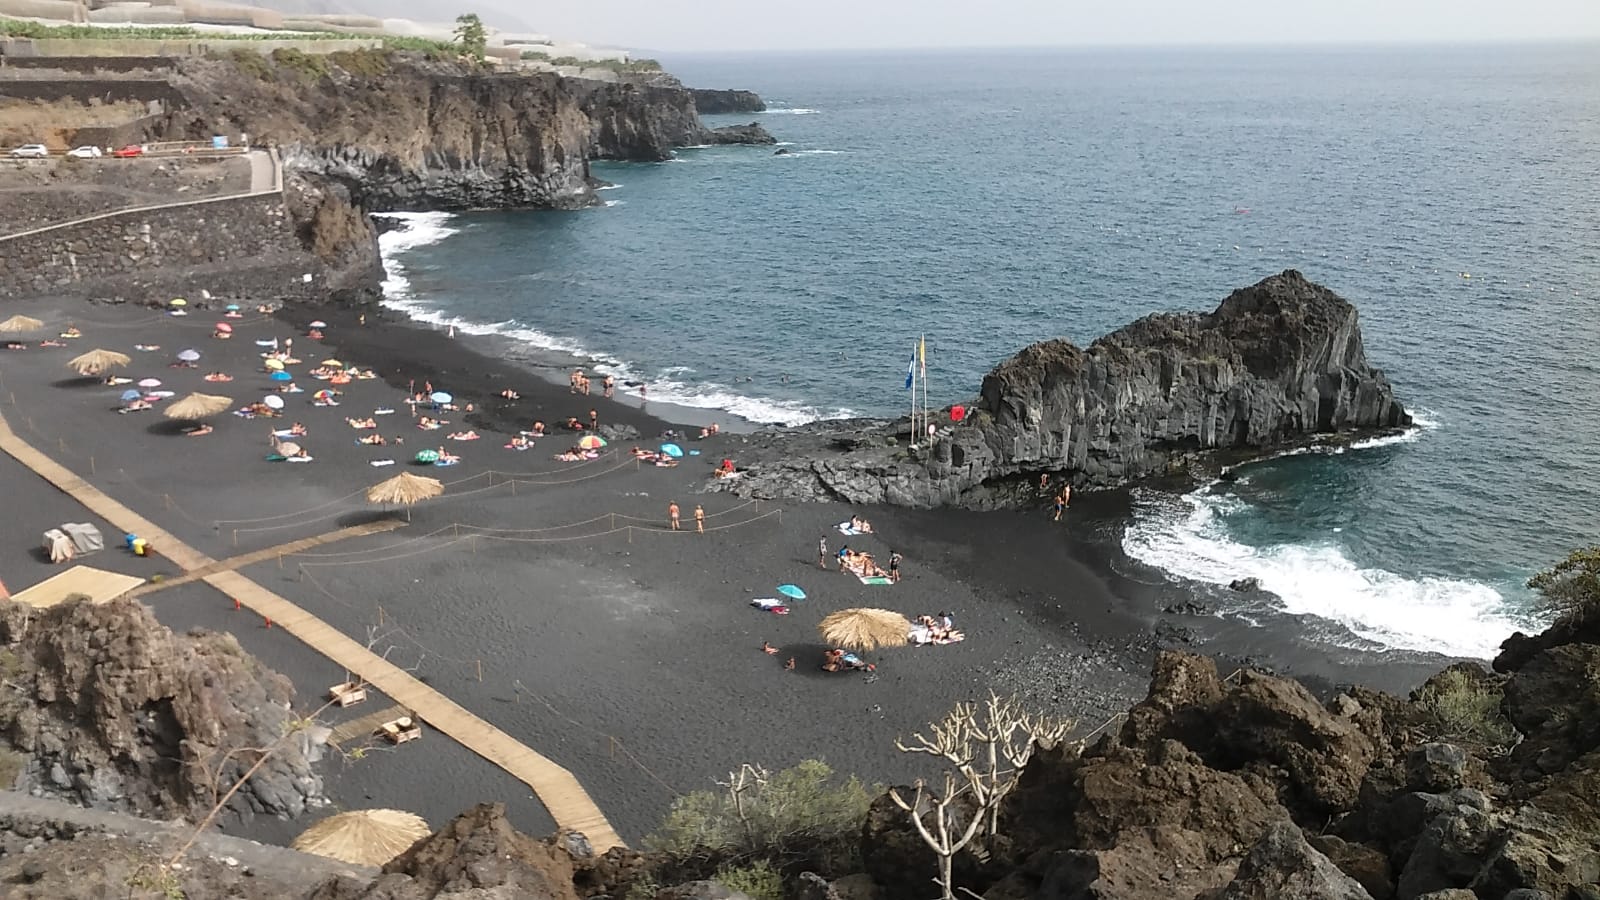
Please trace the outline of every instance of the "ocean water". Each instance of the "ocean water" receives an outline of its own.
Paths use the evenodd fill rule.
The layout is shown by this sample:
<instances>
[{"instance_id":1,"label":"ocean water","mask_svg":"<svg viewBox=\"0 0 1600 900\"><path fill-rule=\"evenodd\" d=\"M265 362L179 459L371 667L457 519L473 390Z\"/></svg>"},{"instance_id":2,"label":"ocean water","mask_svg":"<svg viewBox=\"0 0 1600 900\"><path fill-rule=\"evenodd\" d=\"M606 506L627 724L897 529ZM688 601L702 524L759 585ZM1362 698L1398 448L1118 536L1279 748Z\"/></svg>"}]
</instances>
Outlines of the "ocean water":
<instances>
[{"instance_id":1,"label":"ocean water","mask_svg":"<svg viewBox=\"0 0 1600 900\"><path fill-rule=\"evenodd\" d=\"M1291 267L1337 290L1360 307L1369 357L1386 370L1422 426L1411 434L1337 454L1299 454L1247 467L1239 481L1175 496L1139 489L1122 548L1135 560L1171 577L1216 584L1255 575L1293 612L1321 617L1329 640L1487 657L1509 630L1535 622L1525 578L1594 536L1600 492L1600 309L1600 45L1294 50L1131 50L685 57L666 61L689 84L757 89L774 109L712 123L760 119L790 153L755 147L687 148L669 163L596 165L594 174L614 183L603 206L583 211L411 216L410 230L386 235L390 303L423 319L592 356L598 369L650 383L650 396L773 423L855 414L898 415L908 405L903 379L914 341L926 333L934 402L970 400L986 370L1029 342L1061 335L1082 343L1148 312L1211 308L1230 290Z\"/></svg>"}]
</instances>

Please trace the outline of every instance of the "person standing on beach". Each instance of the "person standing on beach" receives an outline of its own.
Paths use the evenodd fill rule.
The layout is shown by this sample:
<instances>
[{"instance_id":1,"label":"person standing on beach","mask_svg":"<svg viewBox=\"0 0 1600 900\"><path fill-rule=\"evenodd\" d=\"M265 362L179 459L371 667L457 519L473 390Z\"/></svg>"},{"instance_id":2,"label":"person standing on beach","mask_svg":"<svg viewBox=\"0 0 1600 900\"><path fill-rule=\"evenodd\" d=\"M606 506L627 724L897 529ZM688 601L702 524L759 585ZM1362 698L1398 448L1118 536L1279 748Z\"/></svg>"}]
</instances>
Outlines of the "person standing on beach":
<instances>
[{"instance_id":1,"label":"person standing on beach","mask_svg":"<svg viewBox=\"0 0 1600 900\"><path fill-rule=\"evenodd\" d=\"M604 389L603 394L605 398L610 399L614 397L615 381L614 377L608 374L605 378L603 384Z\"/></svg>"},{"instance_id":2,"label":"person standing on beach","mask_svg":"<svg viewBox=\"0 0 1600 900\"><path fill-rule=\"evenodd\" d=\"M820 538L818 547L819 551L819 567L826 570L826 559L828 554L827 539L825 535Z\"/></svg>"},{"instance_id":3,"label":"person standing on beach","mask_svg":"<svg viewBox=\"0 0 1600 900\"><path fill-rule=\"evenodd\" d=\"M591 408L589 415L591 431L598 428L598 413L596 409Z\"/></svg>"},{"instance_id":4,"label":"person standing on beach","mask_svg":"<svg viewBox=\"0 0 1600 900\"><path fill-rule=\"evenodd\" d=\"M897 551L891 550L889 558L888 572L888 576L893 583L897 583L900 579L900 565L903 558Z\"/></svg>"},{"instance_id":5,"label":"person standing on beach","mask_svg":"<svg viewBox=\"0 0 1600 900\"><path fill-rule=\"evenodd\" d=\"M680 510L678 505L674 501L669 503L668 512L671 530L676 531L680 530Z\"/></svg>"},{"instance_id":6,"label":"person standing on beach","mask_svg":"<svg viewBox=\"0 0 1600 900\"><path fill-rule=\"evenodd\" d=\"M1059 522L1066 505L1065 493L1061 493L1056 495L1053 508L1054 510L1053 521Z\"/></svg>"},{"instance_id":7,"label":"person standing on beach","mask_svg":"<svg viewBox=\"0 0 1600 900\"><path fill-rule=\"evenodd\" d=\"M697 504L694 511L694 517L696 522L697 532L701 534L705 533L705 513L702 506Z\"/></svg>"},{"instance_id":8,"label":"person standing on beach","mask_svg":"<svg viewBox=\"0 0 1600 900\"><path fill-rule=\"evenodd\" d=\"M642 402L646 397L647 390L647 386L645 383L641 382L639 386L639 394Z\"/></svg>"},{"instance_id":9,"label":"person standing on beach","mask_svg":"<svg viewBox=\"0 0 1600 900\"><path fill-rule=\"evenodd\" d=\"M1039 491L1041 495L1048 495L1050 485L1050 481L1048 473L1044 473L1040 475L1039 486Z\"/></svg>"}]
</instances>

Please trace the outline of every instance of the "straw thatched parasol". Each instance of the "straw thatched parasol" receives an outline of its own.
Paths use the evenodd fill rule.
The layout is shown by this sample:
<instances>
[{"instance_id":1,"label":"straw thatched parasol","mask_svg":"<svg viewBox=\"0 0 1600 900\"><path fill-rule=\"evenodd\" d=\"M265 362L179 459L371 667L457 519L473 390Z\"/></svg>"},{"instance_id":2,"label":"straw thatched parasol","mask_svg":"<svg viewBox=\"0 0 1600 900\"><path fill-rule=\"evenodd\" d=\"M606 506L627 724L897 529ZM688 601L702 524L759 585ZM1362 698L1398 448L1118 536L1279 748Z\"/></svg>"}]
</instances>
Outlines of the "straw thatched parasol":
<instances>
[{"instance_id":1,"label":"straw thatched parasol","mask_svg":"<svg viewBox=\"0 0 1600 900\"><path fill-rule=\"evenodd\" d=\"M233 402L231 398L223 396L206 394L196 392L189 395L173 403L164 410L165 417L175 419L198 420L223 412L230 408Z\"/></svg>"},{"instance_id":2,"label":"straw thatched parasol","mask_svg":"<svg viewBox=\"0 0 1600 900\"><path fill-rule=\"evenodd\" d=\"M418 501L439 496L444 492L444 485L437 479L403 473L369 488L367 492L368 501L375 504L403 504L408 507L407 512L408 520L410 515L409 507Z\"/></svg>"},{"instance_id":3,"label":"straw thatched parasol","mask_svg":"<svg viewBox=\"0 0 1600 900\"><path fill-rule=\"evenodd\" d=\"M82 376L96 376L104 374L112 368L129 366L131 360L128 355L114 351L95 349L74 358L67 363Z\"/></svg>"},{"instance_id":4,"label":"straw thatched parasol","mask_svg":"<svg viewBox=\"0 0 1600 900\"><path fill-rule=\"evenodd\" d=\"M868 651L884 647L904 646L908 643L911 624L905 616L894 611L872 608L851 608L835 612L825 617L819 625L819 631L825 642L833 646L847 649Z\"/></svg>"},{"instance_id":5,"label":"straw thatched parasol","mask_svg":"<svg viewBox=\"0 0 1600 900\"><path fill-rule=\"evenodd\" d=\"M21 333L33 331L43 327L43 321L23 315L15 315L0 322L0 333Z\"/></svg>"},{"instance_id":6,"label":"straw thatched parasol","mask_svg":"<svg viewBox=\"0 0 1600 900\"><path fill-rule=\"evenodd\" d=\"M389 809L371 809L340 813L313 824L292 841L293 849L359 865L382 866L431 833L426 821L412 813Z\"/></svg>"}]
</instances>

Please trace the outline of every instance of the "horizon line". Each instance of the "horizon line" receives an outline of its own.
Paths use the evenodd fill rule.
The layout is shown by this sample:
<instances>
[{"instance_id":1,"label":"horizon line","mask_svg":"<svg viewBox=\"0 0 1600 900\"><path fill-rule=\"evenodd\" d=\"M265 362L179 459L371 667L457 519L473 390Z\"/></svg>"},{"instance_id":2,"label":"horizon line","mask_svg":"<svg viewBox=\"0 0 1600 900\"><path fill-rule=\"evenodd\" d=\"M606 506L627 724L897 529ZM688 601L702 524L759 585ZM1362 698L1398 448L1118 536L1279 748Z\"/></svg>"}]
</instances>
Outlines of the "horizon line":
<instances>
[{"instance_id":1,"label":"horizon line","mask_svg":"<svg viewBox=\"0 0 1600 900\"><path fill-rule=\"evenodd\" d=\"M690 48L686 49L625 47L631 52L639 54L751 55L758 54L901 53L1057 51L1062 50L1271 50L1338 49L1396 49L1410 47L1444 48L1501 47L1600 44L1600 34L1582 36L1498 37L1436 39L1412 38L1345 40L1289 39L1282 40L1193 42L1115 42L1035 44L986 44L937 46L923 45L814 47L761 47L730 49L716 48Z\"/></svg>"}]
</instances>

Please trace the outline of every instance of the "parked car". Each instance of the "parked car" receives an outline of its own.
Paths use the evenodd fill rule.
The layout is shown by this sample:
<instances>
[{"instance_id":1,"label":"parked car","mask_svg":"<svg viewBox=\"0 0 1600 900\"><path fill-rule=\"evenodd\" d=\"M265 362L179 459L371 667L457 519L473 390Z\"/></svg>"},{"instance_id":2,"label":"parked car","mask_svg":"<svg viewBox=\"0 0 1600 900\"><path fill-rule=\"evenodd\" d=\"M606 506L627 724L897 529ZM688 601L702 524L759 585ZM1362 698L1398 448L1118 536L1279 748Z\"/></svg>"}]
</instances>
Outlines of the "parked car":
<instances>
[{"instance_id":1,"label":"parked car","mask_svg":"<svg viewBox=\"0 0 1600 900\"><path fill-rule=\"evenodd\" d=\"M114 151L112 155L118 158L128 158L137 157L143 155L145 151L143 146L139 145L128 145Z\"/></svg>"},{"instance_id":2,"label":"parked car","mask_svg":"<svg viewBox=\"0 0 1600 900\"><path fill-rule=\"evenodd\" d=\"M31 158L40 159L47 158L49 154L48 148L42 144L35 143L33 144L28 144L17 147L10 151L11 158Z\"/></svg>"},{"instance_id":3,"label":"parked car","mask_svg":"<svg viewBox=\"0 0 1600 900\"><path fill-rule=\"evenodd\" d=\"M103 153L100 147L96 146L87 145L75 148L67 152L67 156L82 159L90 159L103 157Z\"/></svg>"}]
</instances>

